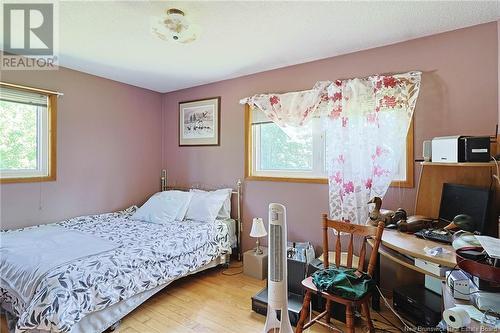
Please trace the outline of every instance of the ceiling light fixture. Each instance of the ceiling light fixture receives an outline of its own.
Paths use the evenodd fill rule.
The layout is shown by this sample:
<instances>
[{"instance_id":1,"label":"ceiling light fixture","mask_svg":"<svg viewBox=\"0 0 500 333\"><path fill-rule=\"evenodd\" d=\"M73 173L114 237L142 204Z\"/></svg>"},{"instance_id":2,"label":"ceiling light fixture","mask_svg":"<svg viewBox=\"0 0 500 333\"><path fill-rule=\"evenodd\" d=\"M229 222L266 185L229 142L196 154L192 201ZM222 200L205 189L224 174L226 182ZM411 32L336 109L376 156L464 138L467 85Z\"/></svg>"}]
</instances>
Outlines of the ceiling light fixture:
<instances>
[{"instance_id":1,"label":"ceiling light fixture","mask_svg":"<svg viewBox=\"0 0 500 333\"><path fill-rule=\"evenodd\" d=\"M163 40L167 40L183 43L188 43L194 41L199 34L199 28L187 20L183 11L176 8L166 9L164 16L158 17L152 17L151 22L151 33Z\"/></svg>"}]
</instances>

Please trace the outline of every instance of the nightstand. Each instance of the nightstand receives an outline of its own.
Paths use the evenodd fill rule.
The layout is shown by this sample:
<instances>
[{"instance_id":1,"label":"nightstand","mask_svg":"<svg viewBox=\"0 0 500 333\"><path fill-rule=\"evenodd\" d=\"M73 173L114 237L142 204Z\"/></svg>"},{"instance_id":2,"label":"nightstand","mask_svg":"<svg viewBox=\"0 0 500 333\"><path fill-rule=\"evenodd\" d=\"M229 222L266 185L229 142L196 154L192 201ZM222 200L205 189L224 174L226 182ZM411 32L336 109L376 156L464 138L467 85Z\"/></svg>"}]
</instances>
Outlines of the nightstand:
<instances>
[{"instance_id":1,"label":"nightstand","mask_svg":"<svg viewBox=\"0 0 500 333\"><path fill-rule=\"evenodd\" d=\"M243 258L243 268L244 274L261 280L267 278L267 272L268 260L267 247L261 247L263 254L259 255L256 254L254 249L249 250L244 253Z\"/></svg>"}]
</instances>

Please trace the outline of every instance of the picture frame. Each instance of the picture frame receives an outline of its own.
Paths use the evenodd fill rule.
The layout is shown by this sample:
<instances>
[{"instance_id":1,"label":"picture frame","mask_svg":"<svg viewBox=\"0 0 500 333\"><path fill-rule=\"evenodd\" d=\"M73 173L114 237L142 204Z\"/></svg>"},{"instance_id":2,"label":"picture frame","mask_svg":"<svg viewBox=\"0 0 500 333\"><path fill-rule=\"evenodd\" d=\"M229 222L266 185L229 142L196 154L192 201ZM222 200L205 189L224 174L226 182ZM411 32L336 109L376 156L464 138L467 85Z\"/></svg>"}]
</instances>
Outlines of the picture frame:
<instances>
[{"instance_id":1,"label":"picture frame","mask_svg":"<svg viewBox=\"0 0 500 333\"><path fill-rule=\"evenodd\" d=\"M179 102L179 123L178 142L180 147L187 146L220 146L220 112L221 96L209 98L189 101Z\"/></svg>"}]
</instances>

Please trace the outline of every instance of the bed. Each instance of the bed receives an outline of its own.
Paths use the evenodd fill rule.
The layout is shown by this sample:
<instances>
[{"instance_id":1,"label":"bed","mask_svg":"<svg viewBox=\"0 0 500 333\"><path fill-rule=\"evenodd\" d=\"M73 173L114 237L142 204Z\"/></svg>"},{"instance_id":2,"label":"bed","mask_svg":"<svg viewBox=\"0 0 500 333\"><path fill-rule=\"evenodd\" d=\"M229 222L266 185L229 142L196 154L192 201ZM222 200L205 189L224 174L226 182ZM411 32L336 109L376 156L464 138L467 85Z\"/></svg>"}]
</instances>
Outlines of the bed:
<instances>
[{"instance_id":1,"label":"bed","mask_svg":"<svg viewBox=\"0 0 500 333\"><path fill-rule=\"evenodd\" d=\"M12 239L13 252L24 252L28 259L2 254L0 272L0 305L8 320L10 332L103 332L153 295L175 280L227 262L230 254L234 251L239 253L240 203L241 186L239 182L237 193L237 219L218 219L213 223L191 221L172 221L168 223L152 223L131 219L138 208L134 206L122 211L105 214L77 217L53 224L1 232L2 247ZM37 238L44 239L46 234L55 235L59 232L63 233L64 237L54 236L54 247L50 249L51 240L37 243ZM18 237L29 235L31 246L19 245ZM44 261L31 260L37 256L35 248L42 249ZM87 242L85 237L95 237L105 241L101 245L96 242ZM80 257L73 256L71 252L74 247L81 249ZM26 251L16 251L16 246L25 246ZM89 248L90 254L86 255L85 248ZM22 267L19 262L29 262ZM77 234L73 240L70 233ZM18 276L25 276L24 281Z\"/></svg>"}]
</instances>

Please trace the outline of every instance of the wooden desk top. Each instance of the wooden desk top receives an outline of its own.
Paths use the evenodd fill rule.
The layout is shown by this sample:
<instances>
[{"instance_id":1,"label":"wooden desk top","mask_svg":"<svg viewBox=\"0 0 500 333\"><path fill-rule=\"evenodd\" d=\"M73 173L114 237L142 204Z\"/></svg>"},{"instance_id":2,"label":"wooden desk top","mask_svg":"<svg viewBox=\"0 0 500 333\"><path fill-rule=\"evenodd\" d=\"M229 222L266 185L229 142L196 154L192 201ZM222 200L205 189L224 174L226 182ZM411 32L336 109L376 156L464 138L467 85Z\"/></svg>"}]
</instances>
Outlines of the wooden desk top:
<instances>
[{"instance_id":1,"label":"wooden desk top","mask_svg":"<svg viewBox=\"0 0 500 333\"><path fill-rule=\"evenodd\" d=\"M449 245L419 238L411 234L404 233L394 230L385 229L382 238L382 245L390 249L400 253L406 255L416 258L422 259L426 261L438 264L442 266L453 268L456 264L454 249ZM430 256L425 253L424 248L427 247L431 248L436 246L439 246L451 252L450 253L435 257ZM382 254L387 256L387 253L381 253Z\"/></svg>"}]
</instances>

